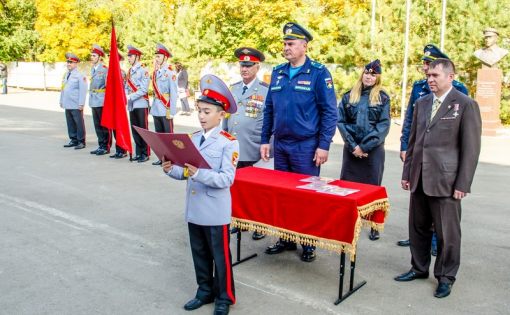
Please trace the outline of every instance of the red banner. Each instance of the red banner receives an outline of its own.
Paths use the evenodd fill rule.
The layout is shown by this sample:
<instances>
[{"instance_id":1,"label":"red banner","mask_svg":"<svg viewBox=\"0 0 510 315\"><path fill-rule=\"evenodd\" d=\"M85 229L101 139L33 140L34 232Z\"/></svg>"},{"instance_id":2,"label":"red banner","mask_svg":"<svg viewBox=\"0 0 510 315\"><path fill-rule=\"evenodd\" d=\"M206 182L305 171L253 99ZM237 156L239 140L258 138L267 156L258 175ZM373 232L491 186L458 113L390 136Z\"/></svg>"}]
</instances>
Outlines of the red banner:
<instances>
[{"instance_id":1,"label":"red banner","mask_svg":"<svg viewBox=\"0 0 510 315\"><path fill-rule=\"evenodd\" d=\"M124 81L122 77L114 25L112 23L111 46L108 72L103 111L101 121L101 125L116 132L116 145L131 153L132 153L132 148L129 121L127 117L126 106L127 102L124 87Z\"/></svg>"}]
</instances>

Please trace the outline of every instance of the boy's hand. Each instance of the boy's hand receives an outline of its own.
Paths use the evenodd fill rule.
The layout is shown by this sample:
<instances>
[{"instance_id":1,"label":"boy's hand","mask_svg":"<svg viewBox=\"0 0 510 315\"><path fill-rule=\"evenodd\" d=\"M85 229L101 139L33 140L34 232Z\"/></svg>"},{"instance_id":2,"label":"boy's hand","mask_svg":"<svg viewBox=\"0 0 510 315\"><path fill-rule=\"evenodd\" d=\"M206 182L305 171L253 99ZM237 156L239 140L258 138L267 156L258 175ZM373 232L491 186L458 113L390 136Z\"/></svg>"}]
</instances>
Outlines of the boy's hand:
<instances>
[{"instance_id":1,"label":"boy's hand","mask_svg":"<svg viewBox=\"0 0 510 315\"><path fill-rule=\"evenodd\" d=\"M162 168L164 172L164 173L168 173L171 170L172 166L172 162L170 161L166 161L164 157L163 156L162 163L163 161L162 166Z\"/></svg>"},{"instance_id":2,"label":"boy's hand","mask_svg":"<svg viewBox=\"0 0 510 315\"><path fill-rule=\"evenodd\" d=\"M188 169L189 178L190 177L191 177L195 175L198 169L198 168L194 166L187 163L185 163L185 165Z\"/></svg>"}]
</instances>

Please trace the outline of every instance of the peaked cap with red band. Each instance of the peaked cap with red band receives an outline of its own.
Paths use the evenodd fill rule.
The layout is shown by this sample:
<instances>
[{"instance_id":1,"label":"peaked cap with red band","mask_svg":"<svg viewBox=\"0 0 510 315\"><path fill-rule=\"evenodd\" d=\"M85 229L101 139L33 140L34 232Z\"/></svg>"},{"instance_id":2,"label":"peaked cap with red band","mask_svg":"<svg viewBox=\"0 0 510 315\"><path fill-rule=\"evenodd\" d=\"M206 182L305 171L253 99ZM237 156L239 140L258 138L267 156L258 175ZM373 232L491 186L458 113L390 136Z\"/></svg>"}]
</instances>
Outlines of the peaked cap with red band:
<instances>
[{"instance_id":1,"label":"peaked cap with red band","mask_svg":"<svg viewBox=\"0 0 510 315\"><path fill-rule=\"evenodd\" d=\"M202 95L198 97L198 101L205 102L214 105L221 106L227 113L234 114L237 110L237 106L233 96L228 87L221 79L216 76L211 74L207 74L202 77L200 81L200 87Z\"/></svg>"},{"instance_id":2,"label":"peaked cap with red band","mask_svg":"<svg viewBox=\"0 0 510 315\"><path fill-rule=\"evenodd\" d=\"M131 45L128 45L127 47L128 51L127 53L128 57L130 55L136 55L141 56L142 54L142 52L137 48Z\"/></svg>"},{"instance_id":3,"label":"peaked cap with red band","mask_svg":"<svg viewBox=\"0 0 510 315\"><path fill-rule=\"evenodd\" d=\"M65 55L65 57L67 61L76 62L76 63L80 62L80 59L74 54L70 52L67 52Z\"/></svg>"},{"instance_id":4,"label":"peaked cap with red band","mask_svg":"<svg viewBox=\"0 0 510 315\"><path fill-rule=\"evenodd\" d=\"M235 57L238 58L239 61L241 65L245 65L250 66L254 64L259 62L263 62L265 59L265 57L263 53L256 49L248 47L242 47L237 49L236 49L234 53Z\"/></svg>"},{"instance_id":5,"label":"peaked cap with red band","mask_svg":"<svg viewBox=\"0 0 510 315\"><path fill-rule=\"evenodd\" d=\"M172 57L172 55L170 51L163 45L161 43L157 43L156 48L155 54L162 54L166 56L167 58Z\"/></svg>"},{"instance_id":6,"label":"peaked cap with red band","mask_svg":"<svg viewBox=\"0 0 510 315\"><path fill-rule=\"evenodd\" d=\"M96 44L93 44L91 51L91 53L94 53L102 57L106 56L105 55L105 53L102 47Z\"/></svg>"}]
</instances>

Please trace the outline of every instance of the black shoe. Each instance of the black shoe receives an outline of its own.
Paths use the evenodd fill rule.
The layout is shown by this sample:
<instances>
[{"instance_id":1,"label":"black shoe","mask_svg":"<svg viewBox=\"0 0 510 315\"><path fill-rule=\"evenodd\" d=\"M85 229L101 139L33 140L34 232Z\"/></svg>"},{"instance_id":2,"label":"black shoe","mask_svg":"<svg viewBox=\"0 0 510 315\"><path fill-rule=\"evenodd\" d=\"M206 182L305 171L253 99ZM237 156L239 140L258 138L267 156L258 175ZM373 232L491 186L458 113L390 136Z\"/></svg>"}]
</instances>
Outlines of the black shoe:
<instances>
[{"instance_id":1,"label":"black shoe","mask_svg":"<svg viewBox=\"0 0 510 315\"><path fill-rule=\"evenodd\" d=\"M216 304L215 307L213 315L227 315L229 312L229 305L227 304Z\"/></svg>"},{"instance_id":2,"label":"black shoe","mask_svg":"<svg viewBox=\"0 0 510 315\"><path fill-rule=\"evenodd\" d=\"M239 232L239 228L235 227L231 229L230 232L231 234L235 234Z\"/></svg>"},{"instance_id":3,"label":"black shoe","mask_svg":"<svg viewBox=\"0 0 510 315\"><path fill-rule=\"evenodd\" d=\"M158 160L154 162L151 164L157 166L162 165L162 161L160 160Z\"/></svg>"},{"instance_id":4,"label":"black shoe","mask_svg":"<svg viewBox=\"0 0 510 315\"><path fill-rule=\"evenodd\" d=\"M107 154L111 151L101 148L97 150L96 155L98 155L98 156Z\"/></svg>"},{"instance_id":5,"label":"black shoe","mask_svg":"<svg viewBox=\"0 0 510 315\"><path fill-rule=\"evenodd\" d=\"M278 254L286 250L296 250L297 248L296 244L292 242L286 242L278 241L277 243L273 245L266 248L265 253L268 254Z\"/></svg>"},{"instance_id":6,"label":"black shoe","mask_svg":"<svg viewBox=\"0 0 510 315\"><path fill-rule=\"evenodd\" d=\"M438 298L442 298L447 296L450 295L452 286L452 284L444 282L439 282L438 286L434 294L435 297Z\"/></svg>"},{"instance_id":7,"label":"black shoe","mask_svg":"<svg viewBox=\"0 0 510 315\"><path fill-rule=\"evenodd\" d=\"M101 149L99 147L98 149L91 151L90 150L90 154L94 155L98 153L97 152Z\"/></svg>"},{"instance_id":8,"label":"black shoe","mask_svg":"<svg viewBox=\"0 0 510 315\"><path fill-rule=\"evenodd\" d=\"M300 258L302 261L306 262L310 262L314 261L316 257L315 252L315 250L311 249L307 249L309 250L303 250L303 252Z\"/></svg>"},{"instance_id":9,"label":"black shoe","mask_svg":"<svg viewBox=\"0 0 510 315\"><path fill-rule=\"evenodd\" d=\"M259 240L265 238L265 235L261 233L255 231L254 233L253 231L252 238L254 240Z\"/></svg>"},{"instance_id":10,"label":"black shoe","mask_svg":"<svg viewBox=\"0 0 510 315\"><path fill-rule=\"evenodd\" d=\"M141 155L139 159L137 161L138 163L142 163L148 161L149 159L149 157L144 155Z\"/></svg>"},{"instance_id":11,"label":"black shoe","mask_svg":"<svg viewBox=\"0 0 510 315\"><path fill-rule=\"evenodd\" d=\"M137 161L142 157L140 155L136 155L136 156L131 158L130 161Z\"/></svg>"},{"instance_id":12,"label":"black shoe","mask_svg":"<svg viewBox=\"0 0 510 315\"><path fill-rule=\"evenodd\" d=\"M378 231L374 229L372 227L369 235L369 239L373 241L378 240L380 238L380 234L379 231Z\"/></svg>"},{"instance_id":13,"label":"black shoe","mask_svg":"<svg viewBox=\"0 0 510 315\"><path fill-rule=\"evenodd\" d=\"M80 143L73 148L76 150L83 149L87 146L83 143Z\"/></svg>"},{"instance_id":14,"label":"black shoe","mask_svg":"<svg viewBox=\"0 0 510 315\"><path fill-rule=\"evenodd\" d=\"M118 153L118 152L114 154L112 154L108 157L112 158L116 158L116 157Z\"/></svg>"},{"instance_id":15,"label":"black shoe","mask_svg":"<svg viewBox=\"0 0 510 315\"><path fill-rule=\"evenodd\" d=\"M63 145L63 147L74 147L78 145L78 143L74 141L72 141L67 144Z\"/></svg>"},{"instance_id":16,"label":"black shoe","mask_svg":"<svg viewBox=\"0 0 510 315\"><path fill-rule=\"evenodd\" d=\"M394 278L395 281L405 282L408 281L412 281L416 279L425 279L429 277L429 276L428 272L423 274L418 274L415 272L411 270L410 271L400 275Z\"/></svg>"},{"instance_id":17,"label":"black shoe","mask_svg":"<svg viewBox=\"0 0 510 315\"><path fill-rule=\"evenodd\" d=\"M115 160L116 159L120 159L128 156L127 155L126 153L118 152L114 155ZM112 157L111 155L110 157Z\"/></svg>"},{"instance_id":18,"label":"black shoe","mask_svg":"<svg viewBox=\"0 0 510 315\"><path fill-rule=\"evenodd\" d=\"M189 301L184 305L184 309L188 311L189 311L197 309L206 304L212 303L213 302L212 300L210 301L205 302L197 298L195 298Z\"/></svg>"},{"instance_id":19,"label":"black shoe","mask_svg":"<svg viewBox=\"0 0 510 315\"><path fill-rule=\"evenodd\" d=\"M406 247L410 246L410 240L408 239L404 240L401 240L397 242L398 247L399 246Z\"/></svg>"}]
</instances>

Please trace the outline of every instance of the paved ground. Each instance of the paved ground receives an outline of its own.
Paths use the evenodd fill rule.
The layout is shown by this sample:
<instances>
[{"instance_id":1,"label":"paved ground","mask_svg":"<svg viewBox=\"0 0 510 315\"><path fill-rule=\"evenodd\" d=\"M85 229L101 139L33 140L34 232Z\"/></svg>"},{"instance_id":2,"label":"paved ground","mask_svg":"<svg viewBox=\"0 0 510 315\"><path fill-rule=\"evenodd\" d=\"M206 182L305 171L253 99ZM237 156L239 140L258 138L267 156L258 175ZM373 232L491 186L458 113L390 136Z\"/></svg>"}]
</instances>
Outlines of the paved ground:
<instances>
[{"instance_id":1,"label":"paved ground","mask_svg":"<svg viewBox=\"0 0 510 315\"><path fill-rule=\"evenodd\" d=\"M184 183L171 180L164 176L160 169L147 163L141 165L102 157L91 156L88 152L95 144L91 117L87 115L88 149L79 151L61 147L67 141L64 115L58 107L56 93L21 92L0 97L0 287L0 314L183 314L182 305L194 294L195 286L186 226L183 221ZM408 249L395 246L397 240L406 237L408 194L398 188L401 165L395 150L398 140L398 126L393 126L388 141L384 184L387 188L392 207L382 239L371 243L363 230L358 250L357 277L369 283L339 306L332 305L337 291L338 257L321 249L315 263L306 264L299 261L297 252L288 252L271 258L262 252L273 240L247 241L242 245L245 253L258 252L259 257L234 268L238 302L232 309L233 314L365 314L373 313L394 314L508 314L509 305L510 277L506 263L510 257L509 237L510 215L506 199L509 189L510 162L508 158L510 139L505 135L484 141L484 154L476 175L473 192L463 203L463 262L451 297L439 300L432 296L436 283L433 279L401 284L391 280L395 275L408 270L410 257ZM341 144L334 144L329 161L322 171L323 176L338 177L341 163ZM193 130L193 118L177 116L177 131L187 132ZM209 304L193 314L211 314L213 309Z\"/></svg>"}]
</instances>

